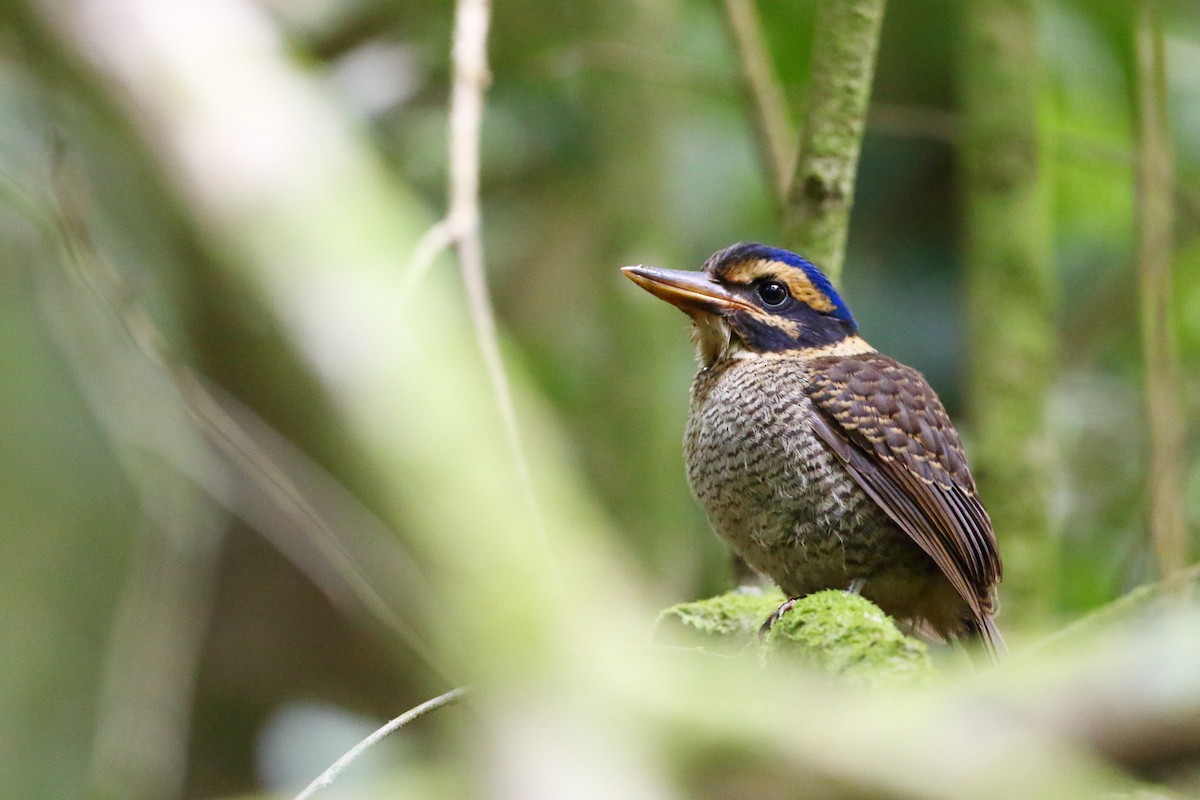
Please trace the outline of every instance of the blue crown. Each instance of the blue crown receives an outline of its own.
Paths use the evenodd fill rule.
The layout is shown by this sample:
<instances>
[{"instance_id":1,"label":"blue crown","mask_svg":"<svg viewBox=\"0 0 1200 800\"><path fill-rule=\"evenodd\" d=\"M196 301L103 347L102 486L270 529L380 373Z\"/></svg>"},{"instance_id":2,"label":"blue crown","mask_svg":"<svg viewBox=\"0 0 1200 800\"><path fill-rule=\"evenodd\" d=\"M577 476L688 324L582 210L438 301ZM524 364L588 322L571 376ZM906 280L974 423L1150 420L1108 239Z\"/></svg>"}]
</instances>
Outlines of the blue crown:
<instances>
[{"instance_id":1,"label":"blue crown","mask_svg":"<svg viewBox=\"0 0 1200 800\"><path fill-rule=\"evenodd\" d=\"M754 242L741 242L723 250L712 257L710 261L714 266L725 263L734 263L751 260L777 261L802 270L811 283L828 298L835 308L831 316L857 326L853 316L825 274L815 265L801 256L790 251Z\"/></svg>"}]
</instances>

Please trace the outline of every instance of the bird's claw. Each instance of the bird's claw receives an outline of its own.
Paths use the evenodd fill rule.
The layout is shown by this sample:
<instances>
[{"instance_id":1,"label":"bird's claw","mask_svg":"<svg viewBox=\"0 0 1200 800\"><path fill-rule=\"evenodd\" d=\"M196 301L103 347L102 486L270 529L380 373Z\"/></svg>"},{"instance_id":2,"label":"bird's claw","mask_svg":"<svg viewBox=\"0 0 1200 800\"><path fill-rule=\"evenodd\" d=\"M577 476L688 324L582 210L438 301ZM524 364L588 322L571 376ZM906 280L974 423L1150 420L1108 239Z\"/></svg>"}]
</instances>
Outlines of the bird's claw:
<instances>
[{"instance_id":1,"label":"bird's claw","mask_svg":"<svg viewBox=\"0 0 1200 800\"><path fill-rule=\"evenodd\" d=\"M788 599L769 615L759 629L758 634L760 641L764 639L768 633L783 616L794 607L799 598L795 597Z\"/></svg>"}]
</instances>

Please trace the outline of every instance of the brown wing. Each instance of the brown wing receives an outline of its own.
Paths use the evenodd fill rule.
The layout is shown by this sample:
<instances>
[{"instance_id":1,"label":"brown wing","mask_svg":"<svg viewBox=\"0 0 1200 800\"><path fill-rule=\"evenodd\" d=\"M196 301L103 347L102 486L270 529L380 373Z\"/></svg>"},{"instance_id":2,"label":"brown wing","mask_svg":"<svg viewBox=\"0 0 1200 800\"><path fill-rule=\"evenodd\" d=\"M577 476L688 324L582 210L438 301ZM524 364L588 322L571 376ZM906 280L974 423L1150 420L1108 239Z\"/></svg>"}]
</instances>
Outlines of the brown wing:
<instances>
[{"instance_id":1,"label":"brown wing","mask_svg":"<svg viewBox=\"0 0 1200 800\"><path fill-rule=\"evenodd\" d=\"M807 391L819 412L816 430L877 504L932 558L971 609L974 626L993 652L1003 646L991 620L994 587L1001 577L1002 568L990 519L980 502L957 434L936 394L918 372L878 353L815 359Z\"/></svg>"}]
</instances>

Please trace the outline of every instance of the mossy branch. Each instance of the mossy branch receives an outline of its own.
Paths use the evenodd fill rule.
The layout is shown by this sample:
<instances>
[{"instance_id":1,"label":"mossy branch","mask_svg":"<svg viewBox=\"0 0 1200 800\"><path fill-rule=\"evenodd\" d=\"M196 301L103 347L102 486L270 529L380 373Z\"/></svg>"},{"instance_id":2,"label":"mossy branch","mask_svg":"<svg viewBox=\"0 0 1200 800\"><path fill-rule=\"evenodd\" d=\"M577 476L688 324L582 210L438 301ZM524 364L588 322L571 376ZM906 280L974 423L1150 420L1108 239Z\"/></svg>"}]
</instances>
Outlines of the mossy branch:
<instances>
[{"instance_id":1,"label":"mossy branch","mask_svg":"<svg viewBox=\"0 0 1200 800\"><path fill-rule=\"evenodd\" d=\"M763 635L759 652L767 659L790 658L846 684L875 688L922 685L936 678L925 644L901 633L886 614L864 597L839 590L826 590L802 598ZM786 599L778 592L759 594L731 592L708 599L676 605L661 612L659 620L659 639L691 644L720 653L734 653L757 647L761 623Z\"/></svg>"},{"instance_id":2,"label":"mossy branch","mask_svg":"<svg viewBox=\"0 0 1200 800\"><path fill-rule=\"evenodd\" d=\"M805 115L799 133L794 127L751 0L726 0L727 19L732 39L742 63L743 78L763 168L782 208L785 244L819 264L836 284L842 270L857 167L886 0L822 0L818 6Z\"/></svg>"},{"instance_id":3,"label":"mossy branch","mask_svg":"<svg viewBox=\"0 0 1200 800\"><path fill-rule=\"evenodd\" d=\"M804 122L794 171L786 197L784 238L788 246L801 251L838 283L843 265L855 181L885 6L885 0L821 0L818 5Z\"/></svg>"}]
</instances>

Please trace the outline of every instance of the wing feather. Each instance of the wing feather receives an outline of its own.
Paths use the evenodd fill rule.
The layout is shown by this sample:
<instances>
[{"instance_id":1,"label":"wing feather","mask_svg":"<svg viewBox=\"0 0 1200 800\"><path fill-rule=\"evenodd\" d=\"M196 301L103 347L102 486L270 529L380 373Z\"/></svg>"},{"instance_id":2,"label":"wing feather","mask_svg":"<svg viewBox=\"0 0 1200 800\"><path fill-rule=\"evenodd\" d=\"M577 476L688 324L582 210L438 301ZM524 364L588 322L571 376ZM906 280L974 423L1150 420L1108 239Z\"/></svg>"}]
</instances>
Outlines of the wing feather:
<instances>
[{"instance_id":1,"label":"wing feather","mask_svg":"<svg viewBox=\"0 0 1200 800\"><path fill-rule=\"evenodd\" d=\"M851 475L896 524L930 556L971 610L971 625L993 652L1003 647L991 618L994 607L994 588L1001 576L1002 568L990 519L980 502L957 435L935 393L918 372L878 353L814 359L807 391L818 412L815 431L846 466Z\"/></svg>"}]
</instances>

